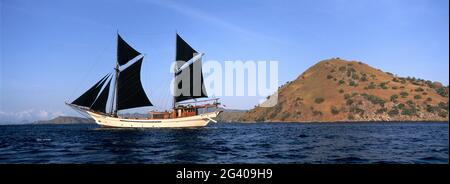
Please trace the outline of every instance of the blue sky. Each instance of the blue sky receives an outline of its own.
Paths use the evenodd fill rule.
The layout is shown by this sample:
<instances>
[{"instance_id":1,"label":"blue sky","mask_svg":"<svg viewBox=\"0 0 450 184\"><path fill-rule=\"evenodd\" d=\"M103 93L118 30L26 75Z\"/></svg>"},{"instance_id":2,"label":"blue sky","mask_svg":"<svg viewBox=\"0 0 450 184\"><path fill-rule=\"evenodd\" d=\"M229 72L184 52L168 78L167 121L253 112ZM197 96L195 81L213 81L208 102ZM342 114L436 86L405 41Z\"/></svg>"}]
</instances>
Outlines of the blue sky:
<instances>
[{"instance_id":1,"label":"blue sky","mask_svg":"<svg viewBox=\"0 0 450 184\"><path fill-rule=\"evenodd\" d=\"M170 81L169 67L174 58L175 29L196 49L206 53L204 59L222 62L228 60L279 60L279 84L295 79L299 74L318 61L334 57L338 57L349 60L359 60L377 68L403 76L412 76L441 82L448 86L449 70L449 13L447 0L289 0L282 1L268 0L192 0L188 1L170 0L94 0L61 1L55 0L0 0L0 121L14 121L44 119L58 115L74 115L73 111L64 105L63 101L71 101L106 73L111 72L115 61L116 35L117 30L136 49L146 54L143 66L143 84L153 103L162 106L170 100L168 93L158 87ZM236 97L223 97L222 101L230 108L244 109L251 108L258 102L258 98Z\"/></svg>"}]
</instances>

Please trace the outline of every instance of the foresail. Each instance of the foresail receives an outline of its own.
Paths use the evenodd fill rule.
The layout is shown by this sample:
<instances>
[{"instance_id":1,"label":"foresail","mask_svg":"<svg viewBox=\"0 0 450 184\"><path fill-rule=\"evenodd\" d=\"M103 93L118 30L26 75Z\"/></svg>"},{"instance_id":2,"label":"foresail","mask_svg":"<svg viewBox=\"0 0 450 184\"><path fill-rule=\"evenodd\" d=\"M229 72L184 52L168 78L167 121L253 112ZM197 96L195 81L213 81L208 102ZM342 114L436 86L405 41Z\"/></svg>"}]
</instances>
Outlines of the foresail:
<instances>
[{"instance_id":1,"label":"foresail","mask_svg":"<svg viewBox=\"0 0 450 184\"><path fill-rule=\"evenodd\" d=\"M111 74L108 74L105 76L98 82L83 94L71 103L73 104L86 107L90 107L93 104L99 93L106 80L109 76Z\"/></svg>"},{"instance_id":2,"label":"foresail","mask_svg":"<svg viewBox=\"0 0 450 184\"><path fill-rule=\"evenodd\" d=\"M137 61L120 72L118 81L117 102L117 110L121 110L126 109L147 106L152 106L152 104L148 98L142 86L141 79L141 75L140 75L143 58L142 58Z\"/></svg>"},{"instance_id":3,"label":"foresail","mask_svg":"<svg viewBox=\"0 0 450 184\"><path fill-rule=\"evenodd\" d=\"M106 113L106 107L109 95L111 80L113 79L109 79L109 80L106 86L105 86L100 94L90 108L96 111L97 111L101 112Z\"/></svg>"}]
</instances>

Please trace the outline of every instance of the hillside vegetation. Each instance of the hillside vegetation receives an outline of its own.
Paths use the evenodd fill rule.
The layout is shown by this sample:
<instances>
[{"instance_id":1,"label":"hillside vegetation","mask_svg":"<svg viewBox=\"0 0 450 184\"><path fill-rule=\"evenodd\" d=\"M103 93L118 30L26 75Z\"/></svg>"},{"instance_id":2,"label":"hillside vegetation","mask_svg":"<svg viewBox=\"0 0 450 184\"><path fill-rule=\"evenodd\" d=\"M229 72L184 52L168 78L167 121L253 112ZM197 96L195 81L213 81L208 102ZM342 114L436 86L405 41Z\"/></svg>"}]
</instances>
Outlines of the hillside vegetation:
<instances>
[{"instance_id":1,"label":"hillside vegetation","mask_svg":"<svg viewBox=\"0 0 450 184\"><path fill-rule=\"evenodd\" d=\"M311 67L293 81L287 83L278 89L278 104L272 107L261 107L257 106L240 117L240 121L261 121L286 122L311 121L315 122L344 121L448 121L448 86L444 87L441 83L408 77L399 77L391 73L381 71L361 62L343 60L336 58L322 61Z\"/></svg>"}]
</instances>

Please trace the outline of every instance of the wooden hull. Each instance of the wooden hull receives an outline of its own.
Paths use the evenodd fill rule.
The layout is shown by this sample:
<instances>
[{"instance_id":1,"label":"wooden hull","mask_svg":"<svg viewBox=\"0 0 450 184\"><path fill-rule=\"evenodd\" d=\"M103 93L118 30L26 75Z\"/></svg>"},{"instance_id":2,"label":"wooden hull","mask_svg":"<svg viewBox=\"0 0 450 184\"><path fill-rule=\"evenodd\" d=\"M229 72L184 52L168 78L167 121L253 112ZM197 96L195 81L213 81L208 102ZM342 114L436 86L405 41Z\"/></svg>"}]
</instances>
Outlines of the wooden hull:
<instances>
[{"instance_id":1,"label":"wooden hull","mask_svg":"<svg viewBox=\"0 0 450 184\"><path fill-rule=\"evenodd\" d=\"M201 127L206 126L209 122L214 120L222 111L216 111L194 116L180 118L166 119L141 119L121 118L113 117L89 111L86 111L87 114L95 120L95 122L103 127L131 128L170 128L193 127Z\"/></svg>"}]
</instances>

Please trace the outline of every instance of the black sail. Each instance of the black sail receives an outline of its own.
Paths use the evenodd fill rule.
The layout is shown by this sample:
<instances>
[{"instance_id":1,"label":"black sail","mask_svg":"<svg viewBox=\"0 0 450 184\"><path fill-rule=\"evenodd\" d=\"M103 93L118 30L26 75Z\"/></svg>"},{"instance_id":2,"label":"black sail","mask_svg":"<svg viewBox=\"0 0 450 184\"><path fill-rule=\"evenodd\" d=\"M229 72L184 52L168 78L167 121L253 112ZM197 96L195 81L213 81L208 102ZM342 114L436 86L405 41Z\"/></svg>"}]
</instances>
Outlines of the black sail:
<instances>
[{"instance_id":1,"label":"black sail","mask_svg":"<svg viewBox=\"0 0 450 184\"><path fill-rule=\"evenodd\" d=\"M191 99L199 98L208 97L204 86L204 81L201 66L201 59L190 64L190 66L185 68L181 71L177 72L175 75L175 98L175 102L178 102ZM183 89L183 83L188 84L189 84L189 88Z\"/></svg>"},{"instance_id":2,"label":"black sail","mask_svg":"<svg viewBox=\"0 0 450 184\"><path fill-rule=\"evenodd\" d=\"M98 82L83 94L71 103L81 106L88 107L89 107L93 104L99 93L106 80L106 78L110 75L108 74L105 76Z\"/></svg>"},{"instance_id":3,"label":"black sail","mask_svg":"<svg viewBox=\"0 0 450 184\"><path fill-rule=\"evenodd\" d=\"M202 72L202 68L201 57L199 60L195 61L181 71L178 71L175 75L174 94L175 92L174 101L178 102L191 99L207 97L207 94L205 90L203 76ZM176 65L177 69L178 69L195 56L198 52L196 51L185 41L177 34L176 55ZM189 88L183 88L183 84L189 84Z\"/></svg>"},{"instance_id":4,"label":"black sail","mask_svg":"<svg viewBox=\"0 0 450 184\"><path fill-rule=\"evenodd\" d=\"M143 58L141 58L121 72L120 71L118 82L117 110L127 109L131 108L147 106L152 106L152 104L149 100L142 86L140 73L142 64Z\"/></svg>"},{"instance_id":5,"label":"black sail","mask_svg":"<svg viewBox=\"0 0 450 184\"><path fill-rule=\"evenodd\" d=\"M141 54L133 48L127 43L124 41L120 35L118 35L117 55L117 59L120 66L121 64L121 66L125 64L137 56Z\"/></svg>"},{"instance_id":6,"label":"black sail","mask_svg":"<svg viewBox=\"0 0 450 184\"><path fill-rule=\"evenodd\" d=\"M193 58L194 54L195 54L199 53L196 51L185 41L177 34L176 37L176 61L182 61L186 62ZM182 66L177 66L180 67Z\"/></svg>"},{"instance_id":7,"label":"black sail","mask_svg":"<svg viewBox=\"0 0 450 184\"><path fill-rule=\"evenodd\" d=\"M97 97L96 101L92 104L91 109L105 113L106 113L106 106L109 95L111 79L110 79L107 84L103 89L99 96Z\"/></svg>"}]
</instances>

